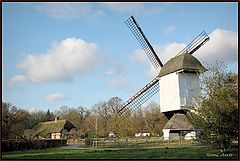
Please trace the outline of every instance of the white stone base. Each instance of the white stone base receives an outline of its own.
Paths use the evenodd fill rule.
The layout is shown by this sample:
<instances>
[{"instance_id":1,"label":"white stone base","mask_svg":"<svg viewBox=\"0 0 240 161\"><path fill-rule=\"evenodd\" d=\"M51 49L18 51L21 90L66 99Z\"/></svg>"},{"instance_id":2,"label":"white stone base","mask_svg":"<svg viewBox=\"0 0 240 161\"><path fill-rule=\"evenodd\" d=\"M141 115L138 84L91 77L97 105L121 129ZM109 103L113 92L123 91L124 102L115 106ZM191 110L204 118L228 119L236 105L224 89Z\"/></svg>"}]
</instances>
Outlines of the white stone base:
<instances>
[{"instance_id":1,"label":"white stone base","mask_svg":"<svg viewBox=\"0 0 240 161\"><path fill-rule=\"evenodd\" d=\"M163 131L163 139L165 140L169 140L170 136L170 132L169 134L170 130L171 129L165 129L161 130Z\"/></svg>"}]
</instances>

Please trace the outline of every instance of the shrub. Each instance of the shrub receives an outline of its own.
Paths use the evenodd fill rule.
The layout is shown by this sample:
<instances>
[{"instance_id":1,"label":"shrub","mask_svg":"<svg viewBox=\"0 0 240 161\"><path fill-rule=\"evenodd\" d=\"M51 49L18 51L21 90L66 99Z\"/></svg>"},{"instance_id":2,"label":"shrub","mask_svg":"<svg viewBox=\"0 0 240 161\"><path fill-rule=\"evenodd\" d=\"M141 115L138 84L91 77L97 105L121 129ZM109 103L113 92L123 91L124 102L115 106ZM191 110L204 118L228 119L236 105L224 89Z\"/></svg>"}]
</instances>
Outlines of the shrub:
<instances>
[{"instance_id":1,"label":"shrub","mask_svg":"<svg viewBox=\"0 0 240 161\"><path fill-rule=\"evenodd\" d=\"M19 151L35 149L44 149L49 148L62 146L66 145L67 140L37 140L19 141L10 140L8 141L2 141L2 147L3 151Z\"/></svg>"},{"instance_id":2,"label":"shrub","mask_svg":"<svg viewBox=\"0 0 240 161\"><path fill-rule=\"evenodd\" d=\"M85 138L85 145L87 146L91 146L93 141L93 139L89 137Z\"/></svg>"}]
</instances>

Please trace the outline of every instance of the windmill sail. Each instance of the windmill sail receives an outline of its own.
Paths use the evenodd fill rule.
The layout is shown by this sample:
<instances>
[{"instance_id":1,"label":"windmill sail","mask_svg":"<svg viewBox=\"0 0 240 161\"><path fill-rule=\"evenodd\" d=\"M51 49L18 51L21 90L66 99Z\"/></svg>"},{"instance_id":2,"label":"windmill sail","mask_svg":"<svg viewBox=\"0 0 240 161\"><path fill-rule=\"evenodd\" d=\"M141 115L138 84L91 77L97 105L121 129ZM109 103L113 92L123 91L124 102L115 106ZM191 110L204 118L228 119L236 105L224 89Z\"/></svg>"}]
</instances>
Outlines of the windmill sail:
<instances>
[{"instance_id":1,"label":"windmill sail","mask_svg":"<svg viewBox=\"0 0 240 161\"><path fill-rule=\"evenodd\" d=\"M125 118L126 116L129 112L133 112L135 110L149 99L155 94L159 91L159 83L157 78L155 78L145 86L134 95L126 102L125 102L119 110L118 113L123 117L121 118Z\"/></svg>"},{"instance_id":2,"label":"windmill sail","mask_svg":"<svg viewBox=\"0 0 240 161\"><path fill-rule=\"evenodd\" d=\"M182 50L176 55L179 55L183 53L187 53L186 52L190 54L192 54L197 50L203 45L210 39L208 35L207 35L205 31L202 31L197 37Z\"/></svg>"},{"instance_id":3,"label":"windmill sail","mask_svg":"<svg viewBox=\"0 0 240 161\"><path fill-rule=\"evenodd\" d=\"M151 62L155 69L157 69L160 65L161 67L163 66L162 62L161 62L153 48L147 39L140 27L137 23L134 17L132 15L130 18L125 21L125 23L134 35L139 42L146 53Z\"/></svg>"}]
</instances>

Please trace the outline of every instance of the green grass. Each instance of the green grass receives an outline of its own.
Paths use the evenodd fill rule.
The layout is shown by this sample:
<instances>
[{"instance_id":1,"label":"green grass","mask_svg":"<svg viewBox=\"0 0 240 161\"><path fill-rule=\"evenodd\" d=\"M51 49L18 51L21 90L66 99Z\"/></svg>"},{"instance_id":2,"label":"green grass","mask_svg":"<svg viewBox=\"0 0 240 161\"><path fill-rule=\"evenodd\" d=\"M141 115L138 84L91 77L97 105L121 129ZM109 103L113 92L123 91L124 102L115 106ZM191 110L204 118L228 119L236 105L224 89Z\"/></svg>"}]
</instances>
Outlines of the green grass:
<instances>
[{"instance_id":1,"label":"green grass","mask_svg":"<svg viewBox=\"0 0 240 161\"><path fill-rule=\"evenodd\" d=\"M238 159L237 152L237 148L231 149L225 152L224 151L225 157L219 150L211 149L204 147L191 146L193 147L173 147L167 148L161 147L127 148L103 148L93 149L89 148L75 149L71 149L53 148L42 150L36 150L12 152L7 152L3 153L2 159Z\"/></svg>"}]
</instances>

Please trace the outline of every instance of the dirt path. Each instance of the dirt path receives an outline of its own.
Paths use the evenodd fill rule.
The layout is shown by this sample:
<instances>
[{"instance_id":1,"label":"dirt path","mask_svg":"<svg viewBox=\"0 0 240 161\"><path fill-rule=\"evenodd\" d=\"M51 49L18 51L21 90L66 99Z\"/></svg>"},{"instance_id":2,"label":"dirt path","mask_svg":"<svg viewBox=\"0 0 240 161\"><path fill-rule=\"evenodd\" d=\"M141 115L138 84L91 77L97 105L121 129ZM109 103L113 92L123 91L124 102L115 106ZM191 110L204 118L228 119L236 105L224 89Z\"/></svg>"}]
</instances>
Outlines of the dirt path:
<instances>
[{"instance_id":1,"label":"dirt path","mask_svg":"<svg viewBox=\"0 0 240 161\"><path fill-rule=\"evenodd\" d=\"M80 146L78 145L68 145L60 148L67 149L80 149Z\"/></svg>"}]
</instances>

